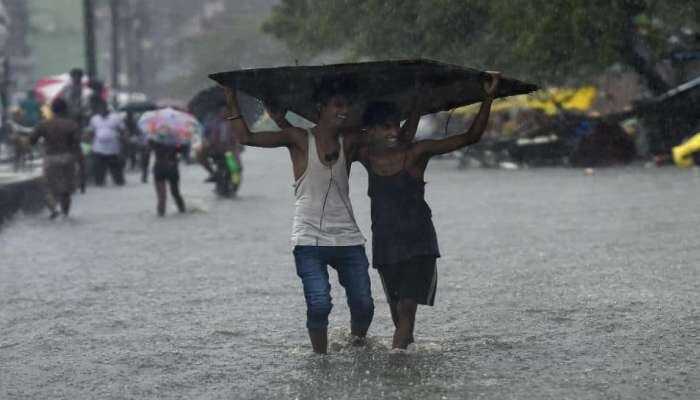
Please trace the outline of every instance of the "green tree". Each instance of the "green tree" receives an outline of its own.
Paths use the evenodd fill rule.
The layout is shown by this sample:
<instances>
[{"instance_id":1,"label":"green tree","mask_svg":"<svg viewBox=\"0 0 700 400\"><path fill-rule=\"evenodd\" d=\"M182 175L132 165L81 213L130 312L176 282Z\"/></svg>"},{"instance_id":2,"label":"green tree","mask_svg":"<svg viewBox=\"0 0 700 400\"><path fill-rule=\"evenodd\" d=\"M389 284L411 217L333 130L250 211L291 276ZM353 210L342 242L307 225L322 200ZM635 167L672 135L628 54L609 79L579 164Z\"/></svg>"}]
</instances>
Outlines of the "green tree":
<instances>
[{"instance_id":1,"label":"green tree","mask_svg":"<svg viewBox=\"0 0 700 400\"><path fill-rule=\"evenodd\" d=\"M662 92L668 86L654 67L665 55L667 37L682 27L697 29L700 18L700 3L696 0L511 0L409 0L397 1L375 0L281 0L263 26L264 31L284 41L298 57L308 57L332 50L343 49L351 60L366 58L381 59L401 57L426 57L478 67L497 68L545 83L573 82L588 79L616 62L625 65L642 75L652 92Z\"/></svg>"}]
</instances>

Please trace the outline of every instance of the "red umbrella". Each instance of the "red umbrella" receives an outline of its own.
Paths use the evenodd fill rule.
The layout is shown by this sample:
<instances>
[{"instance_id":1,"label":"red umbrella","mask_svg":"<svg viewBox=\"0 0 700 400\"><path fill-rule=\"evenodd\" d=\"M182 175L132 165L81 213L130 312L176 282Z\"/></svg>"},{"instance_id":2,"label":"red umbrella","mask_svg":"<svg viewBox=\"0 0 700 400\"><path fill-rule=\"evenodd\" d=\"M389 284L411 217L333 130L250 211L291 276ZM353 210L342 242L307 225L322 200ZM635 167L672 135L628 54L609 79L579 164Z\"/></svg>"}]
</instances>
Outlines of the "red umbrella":
<instances>
[{"instance_id":1,"label":"red umbrella","mask_svg":"<svg viewBox=\"0 0 700 400\"><path fill-rule=\"evenodd\" d=\"M71 81L70 75L67 73L59 75L51 76L41 78L34 84L33 88L39 100L44 104L50 104L55 99L62 95ZM83 94L84 100L87 100L92 93L92 91L89 87L89 81L87 77L84 77L81 83L84 89ZM103 92L101 95L102 98L107 98L107 88L104 88Z\"/></svg>"}]
</instances>

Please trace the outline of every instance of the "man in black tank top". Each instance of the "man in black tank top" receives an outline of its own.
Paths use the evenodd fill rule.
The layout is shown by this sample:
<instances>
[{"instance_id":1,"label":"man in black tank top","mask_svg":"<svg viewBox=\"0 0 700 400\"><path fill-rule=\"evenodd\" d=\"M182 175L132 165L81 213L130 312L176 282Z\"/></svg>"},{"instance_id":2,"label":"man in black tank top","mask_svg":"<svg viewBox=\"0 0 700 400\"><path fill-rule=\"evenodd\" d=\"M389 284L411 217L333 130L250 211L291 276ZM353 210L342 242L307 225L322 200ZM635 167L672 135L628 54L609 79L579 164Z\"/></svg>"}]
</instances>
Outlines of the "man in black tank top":
<instances>
[{"instance_id":1,"label":"man in black tank top","mask_svg":"<svg viewBox=\"0 0 700 400\"><path fill-rule=\"evenodd\" d=\"M462 134L439 140L413 141L421 109L416 103L411 116L402 129L400 125L400 113L397 106L391 103L381 102L370 103L366 109L363 122L368 134L366 143L358 152L358 159L368 170L369 186L368 193L371 203L373 265L380 274L396 329L393 338L393 348L401 351L414 341L413 334L417 304L433 305L437 281L436 258L440 257L436 235L431 218L431 211L424 199L424 172L431 157L451 152L479 141L486 127L492 102L496 95L500 74L491 71L488 80L484 82L484 99L480 109L469 130Z\"/></svg>"}]
</instances>

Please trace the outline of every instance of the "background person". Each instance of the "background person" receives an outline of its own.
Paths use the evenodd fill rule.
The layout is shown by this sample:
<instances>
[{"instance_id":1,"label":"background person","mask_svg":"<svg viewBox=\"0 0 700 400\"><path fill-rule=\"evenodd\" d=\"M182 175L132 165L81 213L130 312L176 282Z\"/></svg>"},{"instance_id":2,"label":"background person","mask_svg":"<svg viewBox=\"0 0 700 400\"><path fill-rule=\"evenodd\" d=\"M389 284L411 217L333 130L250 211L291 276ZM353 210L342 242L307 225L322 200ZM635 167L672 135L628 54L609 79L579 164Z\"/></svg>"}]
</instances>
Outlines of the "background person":
<instances>
[{"instance_id":1,"label":"background person","mask_svg":"<svg viewBox=\"0 0 700 400\"><path fill-rule=\"evenodd\" d=\"M68 114L69 109L67 104L64 100L59 98L52 103L52 110L53 116L50 120L40 123L35 130L31 137L31 141L34 145L40 138L44 139L45 154L44 159L44 181L46 188L47 205L51 213L50 218L55 219L59 214L56 208L56 202L60 203L61 212L68 217L71 206L71 196L75 189L76 177L76 163L79 168L81 180L81 190L84 191L84 184L82 179L84 175L84 162L80 146L81 131L79 125Z\"/></svg>"},{"instance_id":2,"label":"background person","mask_svg":"<svg viewBox=\"0 0 700 400\"><path fill-rule=\"evenodd\" d=\"M125 128L121 118L116 112L110 112L105 101L100 99L99 101L95 101L95 108L96 114L91 117L89 124L88 129L92 137L92 151L93 173L96 186L104 186L107 170L110 173L112 180L115 185L121 186L125 184L124 171L125 164L122 155L122 148L125 137Z\"/></svg>"}]
</instances>

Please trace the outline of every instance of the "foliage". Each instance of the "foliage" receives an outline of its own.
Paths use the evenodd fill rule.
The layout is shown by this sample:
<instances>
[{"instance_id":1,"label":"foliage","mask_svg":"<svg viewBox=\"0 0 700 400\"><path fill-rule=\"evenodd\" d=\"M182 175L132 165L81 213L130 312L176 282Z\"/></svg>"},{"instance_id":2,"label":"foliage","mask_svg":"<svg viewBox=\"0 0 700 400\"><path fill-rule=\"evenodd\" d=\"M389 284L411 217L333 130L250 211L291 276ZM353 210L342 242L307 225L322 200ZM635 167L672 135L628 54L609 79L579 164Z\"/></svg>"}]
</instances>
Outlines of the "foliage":
<instances>
[{"instance_id":1,"label":"foliage","mask_svg":"<svg viewBox=\"0 0 700 400\"><path fill-rule=\"evenodd\" d=\"M381 59L417 57L426 57L478 67L487 66L519 74L545 83L584 80L615 63L627 65L645 77L653 90L662 90L653 66L665 53L668 36L683 27L697 28L700 17L700 2L693 0L672 0L664 2L652 0L404 0L281 0L263 26L264 31L284 41L297 56L308 57L327 51L344 49L352 60L366 58Z\"/></svg>"}]
</instances>

